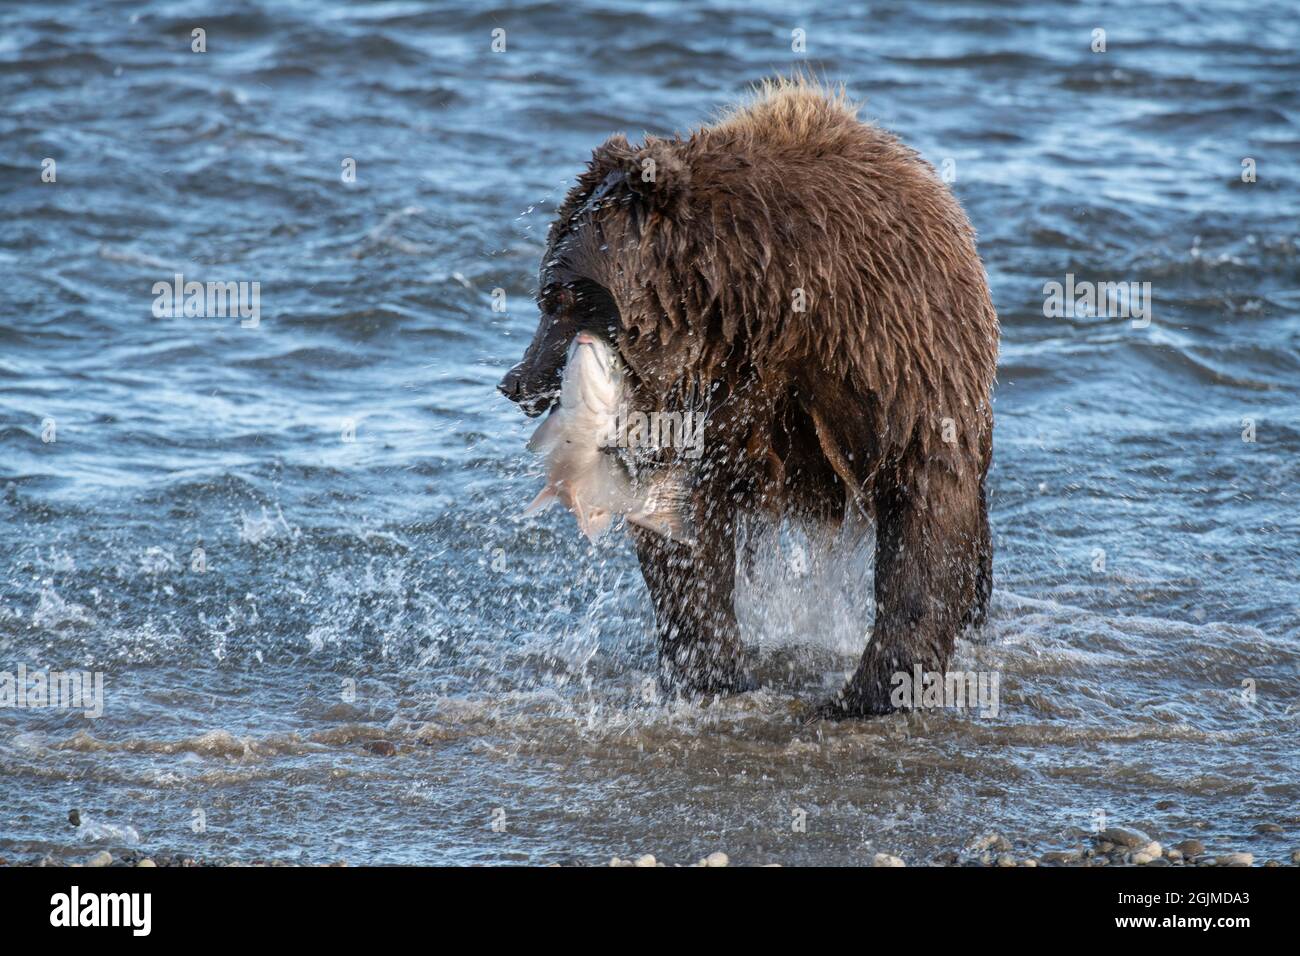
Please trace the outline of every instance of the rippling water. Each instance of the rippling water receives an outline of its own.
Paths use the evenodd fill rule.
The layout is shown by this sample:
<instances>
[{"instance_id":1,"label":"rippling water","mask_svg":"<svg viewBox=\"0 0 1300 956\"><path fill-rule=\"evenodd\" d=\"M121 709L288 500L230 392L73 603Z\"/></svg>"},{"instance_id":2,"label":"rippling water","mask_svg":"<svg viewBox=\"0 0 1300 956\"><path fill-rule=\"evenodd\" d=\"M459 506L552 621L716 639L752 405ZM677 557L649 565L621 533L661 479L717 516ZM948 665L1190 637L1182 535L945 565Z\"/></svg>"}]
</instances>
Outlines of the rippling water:
<instances>
[{"instance_id":1,"label":"rippling water","mask_svg":"<svg viewBox=\"0 0 1300 956\"><path fill-rule=\"evenodd\" d=\"M390 862L593 862L645 851L682 863L721 848L741 862L858 863L880 849L925 863L994 828L1032 852L1068 844L1104 810L1109 819L1280 859L1300 832L1300 582L1300 218L1300 28L1289 3L1108 4L1102 13L1047 4L845 5L834 13L764 0L699 9L640 3L531 3L466 10L442 3L223 4L220 16L180 3L7 4L0 14L0 452L0 666L103 671L105 713L0 709L0 857L78 859L101 846L239 860ZM620 534L589 547L566 514L516 518L540 482L522 447L531 426L491 388L531 337L533 282L550 213L592 148L613 131L669 133L699 123L762 77L802 66L846 84L865 112L948 169L978 231L1003 329L991 502L996 549L994 610L980 640L960 645L958 666L1001 673L999 716L955 712L805 726L803 709L839 685L867 637L871 572L861 548L756 528L740 610L765 688L709 707L642 701L641 682L654 671L650 611L629 545ZM259 281L262 319L154 318L152 285L179 273L192 280ZM1043 285L1066 278L1152 283L1153 320L1043 316ZM207 53L191 52L192 28L206 29ZM806 54L791 53L792 29L806 30ZM1107 52L1090 51L1095 27L1107 30Z\"/></svg>"}]
</instances>

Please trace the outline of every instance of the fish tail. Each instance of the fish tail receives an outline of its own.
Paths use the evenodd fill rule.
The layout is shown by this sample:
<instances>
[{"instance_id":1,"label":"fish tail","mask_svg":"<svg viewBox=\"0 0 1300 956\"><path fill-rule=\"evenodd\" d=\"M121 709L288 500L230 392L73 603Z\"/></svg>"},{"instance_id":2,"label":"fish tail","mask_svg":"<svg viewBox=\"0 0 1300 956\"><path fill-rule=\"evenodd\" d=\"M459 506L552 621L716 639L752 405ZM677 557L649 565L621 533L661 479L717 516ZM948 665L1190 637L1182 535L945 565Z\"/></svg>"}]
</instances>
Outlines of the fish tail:
<instances>
[{"instance_id":1,"label":"fish tail","mask_svg":"<svg viewBox=\"0 0 1300 956\"><path fill-rule=\"evenodd\" d=\"M655 532L680 543L694 546L697 542L689 523L682 515L672 511L660 512L644 511L626 515L628 522L651 531Z\"/></svg>"},{"instance_id":2,"label":"fish tail","mask_svg":"<svg viewBox=\"0 0 1300 956\"><path fill-rule=\"evenodd\" d=\"M528 515L532 514L545 508L554 502L557 498L556 490L553 485L547 484L524 510L523 514Z\"/></svg>"},{"instance_id":3,"label":"fish tail","mask_svg":"<svg viewBox=\"0 0 1300 956\"><path fill-rule=\"evenodd\" d=\"M642 508L627 514L628 522L658 533L683 544L694 545L696 541L692 517L693 505L688 479L684 472L673 470L666 473L652 484L647 494Z\"/></svg>"}]
</instances>

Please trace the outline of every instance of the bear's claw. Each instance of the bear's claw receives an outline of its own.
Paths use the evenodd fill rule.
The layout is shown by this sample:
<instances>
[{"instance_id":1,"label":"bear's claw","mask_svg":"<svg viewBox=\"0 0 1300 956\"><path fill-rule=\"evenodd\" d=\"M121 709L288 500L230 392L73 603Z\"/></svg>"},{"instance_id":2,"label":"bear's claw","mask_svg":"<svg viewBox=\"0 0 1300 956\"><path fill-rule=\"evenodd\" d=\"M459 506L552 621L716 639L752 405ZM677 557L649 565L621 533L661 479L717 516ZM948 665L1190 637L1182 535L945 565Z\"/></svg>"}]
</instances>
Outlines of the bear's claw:
<instances>
[{"instance_id":1,"label":"bear's claw","mask_svg":"<svg viewBox=\"0 0 1300 956\"><path fill-rule=\"evenodd\" d=\"M887 715L898 711L887 698L881 699L873 694L865 693L850 684L835 696L817 706L805 722L812 723L820 721L840 721L848 719L860 719Z\"/></svg>"}]
</instances>

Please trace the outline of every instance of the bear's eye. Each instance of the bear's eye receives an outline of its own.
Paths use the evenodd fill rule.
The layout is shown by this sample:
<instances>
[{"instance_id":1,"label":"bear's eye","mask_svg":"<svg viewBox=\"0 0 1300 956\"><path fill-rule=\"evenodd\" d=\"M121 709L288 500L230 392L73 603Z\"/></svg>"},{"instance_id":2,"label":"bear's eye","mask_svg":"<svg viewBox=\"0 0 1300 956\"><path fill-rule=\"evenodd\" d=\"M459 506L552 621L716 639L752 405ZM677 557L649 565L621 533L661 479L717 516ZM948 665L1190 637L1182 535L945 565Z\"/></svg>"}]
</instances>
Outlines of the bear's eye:
<instances>
[{"instance_id":1,"label":"bear's eye","mask_svg":"<svg viewBox=\"0 0 1300 956\"><path fill-rule=\"evenodd\" d=\"M539 303L543 311L550 313L558 313L571 311L575 304L575 297L573 291L566 286L555 284L548 286L542 290Z\"/></svg>"}]
</instances>

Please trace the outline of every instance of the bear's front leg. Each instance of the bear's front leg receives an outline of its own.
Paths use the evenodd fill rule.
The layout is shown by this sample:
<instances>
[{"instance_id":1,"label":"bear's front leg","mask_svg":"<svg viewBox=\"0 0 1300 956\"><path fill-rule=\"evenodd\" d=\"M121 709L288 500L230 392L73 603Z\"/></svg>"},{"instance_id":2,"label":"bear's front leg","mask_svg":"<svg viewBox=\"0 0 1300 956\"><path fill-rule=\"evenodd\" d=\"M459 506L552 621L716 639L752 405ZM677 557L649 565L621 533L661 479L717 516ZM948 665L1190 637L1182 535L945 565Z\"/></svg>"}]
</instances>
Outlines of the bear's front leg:
<instances>
[{"instance_id":1,"label":"bear's front leg","mask_svg":"<svg viewBox=\"0 0 1300 956\"><path fill-rule=\"evenodd\" d=\"M982 603L987 599L989 547L984 498L978 477L966 480L945 471L918 485L928 490L924 498L915 494L916 481L877 496L877 545L875 583L877 614L873 636L846 688L819 710L820 716L837 719L885 714L899 709L891 698L902 674L911 682L917 664L924 673L945 673L959 630L983 612Z\"/></svg>"},{"instance_id":2,"label":"bear's front leg","mask_svg":"<svg viewBox=\"0 0 1300 956\"><path fill-rule=\"evenodd\" d=\"M735 544L733 516L713 513L696 525L696 545L686 545L641 528L632 529L641 569L655 608L658 649L659 684L667 692L690 696L739 693L753 688L742 662L743 652L734 611Z\"/></svg>"}]
</instances>

